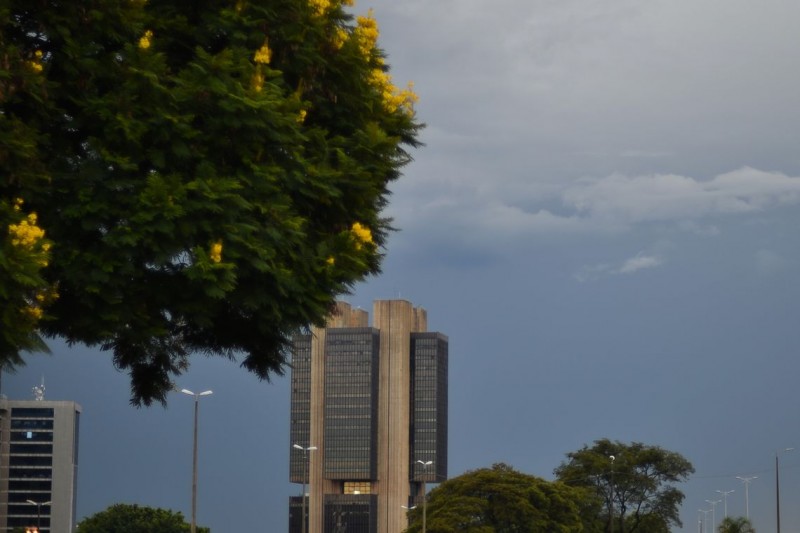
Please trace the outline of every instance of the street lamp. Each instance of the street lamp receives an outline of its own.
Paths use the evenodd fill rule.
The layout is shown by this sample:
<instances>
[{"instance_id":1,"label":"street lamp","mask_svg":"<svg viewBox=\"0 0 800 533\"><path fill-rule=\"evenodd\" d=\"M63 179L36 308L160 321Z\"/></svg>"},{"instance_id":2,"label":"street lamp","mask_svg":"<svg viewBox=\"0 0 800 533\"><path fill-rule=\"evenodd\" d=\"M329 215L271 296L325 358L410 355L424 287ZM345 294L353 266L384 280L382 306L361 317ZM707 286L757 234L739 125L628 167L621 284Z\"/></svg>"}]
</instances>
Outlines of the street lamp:
<instances>
[{"instance_id":1,"label":"street lamp","mask_svg":"<svg viewBox=\"0 0 800 533\"><path fill-rule=\"evenodd\" d=\"M758 478L758 476L745 477L739 476L735 476L744 483L745 487L746 511L746 516L749 520L749 485L752 480Z\"/></svg>"},{"instance_id":2,"label":"street lamp","mask_svg":"<svg viewBox=\"0 0 800 533\"><path fill-rule=\"evenodd\" d=\"M724 517L726 518L728 517L727 508L727 496L736 491L732 490L728 491L716 490L716 492L721 494L723 495L724 505Z\"/></svg>"},{"instance_id":3,"label":"street lamp","mask_svg":"<svg viewBox=\"0 0 800 533\"><path fill-rule=\"evenodd\" d=\"M40 503L29 499L25 502L37 506L37 531L41 529L41 506L47 505L51 503L51 501L42 502Z\"/></svg>"},{"instance_id":4,"label":"street lamp","mask_svg":"<svg viewBox=\"0 0 800 533\"><path fill-rule=\"evenodd\" d=\"M712 519L712 527L711 532L715 531L716 527L715 514L715 507L717 504L722 502L722 500L704 500L711 505Z\"/></svg>"},{"instance_id":5,"label":"street lamp","mask_svg":"<svg viewBox=\"0 0 800 533\"><path fill-rule=\"evenodd\" d=\"M317 446L312 446L304 447L298 444L293 444L293 448L303 451L303 459L304 469L302 483L302 502L301 533L306 533L306 479L308 475L308 465L309 461L308 452L317 450Z\"/></svg>"},{"instance_id":6,"label":"street lamp","mask_svg":"<svg viewBox=\"0 0 800 533\"><path fill-rule=\"evenodd\" d=\"M613 533L614 521L614 474L614 462L616 458L614 455L610 455L609 458L611 462L610 477L610 489L609 522L609 532Z\"/></svg>"},{"instance_id":7,"label":"street lamp","mask_svg":"<svg viewBox=\"0 0 800 533\"><path fill-rule=\"evenodd\" d=\"M779 454L783 452L789 452L795 449L791 447L789 448L785 448L782 450L776 451L775 456L775 468L776 490L776 525L777 523L776 533L780 533L780 500L779 477Z\"/></svg>"},{"instance_id":8,"label":"street lamp","mask_svg":"<svg viewBox=\"0 0 800 533\"><path fill-rule=\"evenodd\" d=\"M426 512L427 506L426 483L427 467L433 464L433 460L426 461L418 460L415 462L423 466L422 490L423 504L423 518L422 533L426 533Z\"/></svg>"},{"instance_id":9,"label":"street lamp","mask_svg":"<svg viewBox=\"0 0 800 533\"><path fill-rule=\"evenodd\" d=\"M408 516L408 512L412 510L417 508L417 506L415 505L409 506L401 505L401 508L405 510ZM407 516L407 520L410 520L410 517Z\"/></svg>"},{"instance_id":10,"label":"street lamp","mask_svg":"<svg viewBox=\"0 0 800 533\"><path fill-rule=\"evenodd\" d=\"M705 524L707 523L707 519L708 513L712 512L712 510L707 510L699 509L698 512L702 512L704 514L703 523L703 533L705 533Z\"/></svg>"},{"instance_id":11,"label":"street lamp","mask_svg":"<svg viewBox=\"0 0 800 533\"><path fill-rule=\"evenodd\" d=\"M208 390L199 393L195 393L187 389L181 389L180 392L194 397L194 420L193 443L193 468L192 491L192 506L191 529L191 533L196 533L196 502L197 492L198 440L198 421L199 397L211 395L214 391Z\"/></svg>"}]
</instances>

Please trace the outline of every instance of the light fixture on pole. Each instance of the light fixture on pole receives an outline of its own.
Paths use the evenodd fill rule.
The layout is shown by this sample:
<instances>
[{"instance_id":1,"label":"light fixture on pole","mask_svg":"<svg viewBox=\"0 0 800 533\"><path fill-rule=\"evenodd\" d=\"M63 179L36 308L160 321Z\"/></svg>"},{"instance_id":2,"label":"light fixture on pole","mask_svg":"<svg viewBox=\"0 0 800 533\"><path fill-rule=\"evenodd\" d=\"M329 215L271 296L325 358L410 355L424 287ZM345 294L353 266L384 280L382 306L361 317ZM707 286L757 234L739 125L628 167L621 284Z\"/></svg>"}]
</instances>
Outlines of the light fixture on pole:
<instances>
[{"instance_id":1,"label":"light fixture on pole","mask_svg":"<svg viewBox=\"0 0 800 533\"><path fill-rule=\"evenodd\" d=\"M722 500L704 500L711 505L712 519L712 528L711 530L712 532L716 530L715 512L715 508L717 504L722 502Z\"/></svg>"},{"instance_id":2,"label":"light fixture on pole","mask_svg":"<svg viewBox=\"0 0 800 533\"><path fill-rule=\"evenodd\" d=\"M412 510L417 508L417 506L415 505L409 506L401 505L401 508L405 510L408 516L408 512ZM410 522L410 517L407 516L407 518Z\"/></svg>"},{"instance_id":3,"label":"light fixture on pole","mask_svg":"<svg viewBox=\"0 0 800 533\"><path fill-rule=\"evenodd\" d=\"M716 490L717 493L719 493L723 495L724 507L724 517L726 518L728 517L727 506L727 496L732 493L736 491L733 490L725 491L720 490Z\"/></svg>"},{"instance_id":4,"label":"light fixture on pole","mask_svg":"<svg viewBox=\"0 0 800 533\"><path fill-rule=\"evenodd\" d=\"M191 529L191 533L196 533L196 505L197 495L198 445L198 421L199 401L200 397L211 395L214 391L208 390L199 393L195 393L187 389L181 389L181 393L194 397L194 420L193 443L193 466L192 489L192 506Z\"/></svg>"},{"instance_id":5,"label":"light fixture on pole","mask_svg":"<svg viewBox=\"0 0 800 533\"><path fill-rule=\"evenodd\" d=\"M306 480L308 476L309 460L308 452L317 450L317 446L312 446L304 447L298 444L293 444L293 448L303 451L303 461L304 467L302 483L302 506L301 514L302 512L301 523L301 533L306 533L306 502L307 498L306 491Z\"/></svg>"},{"instance_id":6,"label":"light fixture on pole","mask_svg":"<svg viewBox=\"0 0 800 533\"><path fill-rule=\"evenodd\" d=\"M614 455L610 455L609 458L611 462L610 477L610 489L609 512L609 532L613 533L614 521L614 512L613 514L614 506L614 463L616 458Z\"/></svg>"},{"instance_id":7,"label":"light fixture on pole","mask_svg":"<svg viewBox=\"0 0 800 533\"><path fill-rule=\"evenodd\" d=\"M707 510L699 509L698 512L700 512L704 514L702 532L705 533L705 526L707 522L707 519L708 513L712 512L712 510Z\"/></svg>"},{"instance_id":8,"label":"light fixture on pole","mask_svg":"<svg viewBox=\"0 0 800 533\"><path fill-rule=\"evenodd\" d=\"M782 450L776 451L775 456L775 469L776 491L776 533L780 533L781 530L780 525L780 496L779 473L779 454L783 452L789 452L795 449L791 447L789 448L785 448Z\"/></svg>"},{"instance_id":9,"label":"light fixture on pole","mask_svg":"<svg viewBox=\"0 0 800 533\"><path fill-rule=\"evenodd\" d=\"M37 506L37 531L41 529L41 507L47 505L52 501L38 502L28 499L26 502L33 505Z\"/></svg>"},{"instance_id":10,"label":"light fixture on pole","mask_svg":"<svg viewBox=\"0 0 800 533\"><path fill-rule=\"evenodd\" d=\"M737 479L741 480L744 483L745 487L746 512L746 516L749 520L749 485L751 481L758 478L758 476L753 476L747 477L737 476Z\"/></svg>"},{"instance_id":11,"label":"light fixture on pole","mask_svg":"<svg viewBox=\"0 0 800 533\"><path fill-rule=\"evenodd\" d=\"M433 460L426 461L418 460L415 462L421 465L423 469L422 486L423 510L423 516L422 533L426 533L426 515L427 503L426 484L427 470L428 466L433 464Z\"/></svg>"}]
</instances>

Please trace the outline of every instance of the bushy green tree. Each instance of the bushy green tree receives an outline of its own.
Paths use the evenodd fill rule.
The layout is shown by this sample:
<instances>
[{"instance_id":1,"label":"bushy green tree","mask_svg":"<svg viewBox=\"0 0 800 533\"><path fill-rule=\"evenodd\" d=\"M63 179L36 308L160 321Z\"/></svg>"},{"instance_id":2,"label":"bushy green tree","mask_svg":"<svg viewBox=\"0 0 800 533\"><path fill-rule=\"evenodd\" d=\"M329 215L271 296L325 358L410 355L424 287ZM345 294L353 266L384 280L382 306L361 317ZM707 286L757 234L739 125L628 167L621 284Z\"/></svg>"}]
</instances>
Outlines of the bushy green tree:
<instances>
[{"instance_id":1,"label":"bushy green tree","mask_svg":"<svg viewBox=\"0 0 800 533\"><path fill-rule=\"evenodd\" d=\"M394 86L378 43L378 26L370 13L354 18L340 0L154 0L61 2L53 0L1 0L0 7L0 291L3 333L0 355L4 364L20 364L19 351L40 348L36 331L112 351L115 365L131 374L133 403L164 402L173 378L186 369L192 352L238 358L243 366L263 378L283 371L286 342L298 328L323 323L336 298L366 276L378 272L389 223L380 213L388 198L388 185L410 159L407 148L417 146L413 91ZM13 226L25 220L40 230L31 246L22 245Z\"/></svg>"},{"instance_id":2,"label":"bushy green tree","mask_svg":"<svg viewBox=\"0 0 800 533\"><path fill-rule=\"evenodd\" d=\"M745 517L725 517L720 523L717 528L719 533L755 533L755 529L749 519Z\"/></svg>"},{"instance_id":3,"label":"bushy green tree","mask_svg":"<svg viewBox=\"0 0 800 533\"><path fill-rule=\"evenodd\" d=\"M191 528L181 513L163 509L133 504L115 504L105 510L84 519L78 524L77 533L189 533ZM198 526L197 533L210 533L210 529Z\"/></svg>"},{"instance_id":4,"label":"bushy green tree","mask_svg":"<svg viewBox=\"0 0 800 533\"><path fill-rule=\"evenodd\" d=\"M569 485L590 488L603 503L597 510L595 520L602 530L620 533L667 533L672 525L680 526L679 507L685 495L673 485L687 479L694 469L689 461L679 454L657 447L635 442L630 444L603 439L595 441L592 447L585 446L581 449L567 454L567 460L554 470L557 479Z\"/></svg>"},{"instance_id":5,"label":"bushy green tree","mask_svg":"<svg viewBox=\"0 0 800 533\"><path fill-rule=\"evenodd\" d=\"M537 533L543 531L558 533L578 533L584 531L580 512L583 498L587 496L583 490L522 473L504 464L497 464L492 467L471 471L446 481L431 491L427 505L426 529L430 533L490 533L499 532ZM418 505L414 510L410 511L408 533L419 533L422 529L422 507Z\"/></svg>"}]
</instances>

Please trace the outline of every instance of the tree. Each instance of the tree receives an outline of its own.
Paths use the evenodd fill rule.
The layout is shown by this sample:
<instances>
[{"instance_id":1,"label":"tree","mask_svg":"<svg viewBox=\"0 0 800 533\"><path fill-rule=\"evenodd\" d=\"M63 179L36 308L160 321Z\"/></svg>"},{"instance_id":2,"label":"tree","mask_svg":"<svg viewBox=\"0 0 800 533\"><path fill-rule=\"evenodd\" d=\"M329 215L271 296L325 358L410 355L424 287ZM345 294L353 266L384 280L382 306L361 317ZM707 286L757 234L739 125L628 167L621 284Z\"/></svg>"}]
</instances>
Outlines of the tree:
<instances>
[{"instance_id":1,"label":"tree","mask_svg":"<svg viewBox=\"0 0 800 533\"><path fill-rule=\"evenodd\" d=\"M0 308L3 314L2 363L20 364L19 352L39 348L35 331L112 351L114 364L131 375L133 403L164 402L174 377L185 370L194 352L239 359L244 367L264 379L283 372L287 342L298 329L324 322L336 299L364 277L378 272L390 221L380 215L388 200L388 185L410 159L407 148L418 146L413 91L394 86L382 51L377 47L378 29L371 13L354 19L343 6L353 0L208 0L201 2L157 0L58 2L54 0L6 0L0 4L0 241ZM23 244L15 227L23 220L40 231Z\"/></svg>"},{"instance_id":2,"label":"tree","mask_svg":"<svg viewBox=\"0 0 800 533\"><path fill-rule=\"evenodd\" d=\"M745 517L727 517L722 520L718 526L718 533L755 533L755 529L749 519Z\"/></svg>"},{"instance_id":3,"label":"tree","mask_svg":"<svg viewBox=\"0 0 800 533\"><path fill-rule=\"evenodd\" d=\"M428 504L426 530L431 533L485 533L513 531L518 532L584 532L580 515L581 499L586 495L583 490L518 472L506 464L496 464L492 467L471 471L446 481L431 491ZM419 533L422 526L422 510L420 505L410 512L408 533Z\"/></svg>"},{"instance_id":4,"label":"tree","mask_svg":"<svg viewBox=\"0 0 800 533\"><path fill-rule=\"evenodd\" d=\"M180 512L132 504L115 504L105 510L84 519L78 524L77 533L188 533L191 527ZM202 533L211 533L208 528L198 527L197 532Z\"/></svg>"},{"instance_id":5,"label":"tree","mask_svg":"<svg viewBox=\"0 0 800 533\"><path fill-rule=\"evenodd\" d=\"M591 488L603 503L594 519L603 526L602 530L620 533L647 532L668 532L671 525L681 525L679 517L679 507L685 495L673 485L686 479L694 470L690 462L679 454L657 447L634 442L630 444L602 439L596 441L591 448L585 446L581 449L567 454L568 459L555 469L557 479L569 485Z\"/></svg>"}]
</instances>

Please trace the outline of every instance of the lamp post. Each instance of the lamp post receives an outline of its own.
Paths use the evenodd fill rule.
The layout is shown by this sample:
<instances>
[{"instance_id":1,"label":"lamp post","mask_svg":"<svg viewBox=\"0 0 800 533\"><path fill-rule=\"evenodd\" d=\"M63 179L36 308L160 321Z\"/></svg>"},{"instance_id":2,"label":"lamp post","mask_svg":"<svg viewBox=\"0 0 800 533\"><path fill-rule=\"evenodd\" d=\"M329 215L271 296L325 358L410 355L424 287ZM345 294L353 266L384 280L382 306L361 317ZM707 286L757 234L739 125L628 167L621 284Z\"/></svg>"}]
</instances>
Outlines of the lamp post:
<instances>
[{"instance_id":1,"label":"lamp post","mask_svg":"<svg viewBox=\"0 0 800 533\"><path fill-rule=\"evenodd\" d=\"M401 505L401 508L405 510L407 515L407 523L410 519L408 516L408 512L412 510L417 508L417 506L415 505L409 506Z\"/></svg>"},{"instance_id":2,"label":"lamp post","mask_svg":"<svg viewBox=\"0 0 800 533\"><path fill-rule=\"evenodd\" d=\"M779 476L779 454L783 452L788 452L794 450L794 448L785 448L782 450L776 451L775 456L775 468L776 490L776 533L780 533L780 499Z\"/></svg>"},{"instance_id":3,"label":"lamp post","mask_svg":"<svg viewBox=\"0 0 800 533\"><path fill-rule=\"evenodd\" d=\"M724 517L726 518L728 517L727 508L727 496L736 491L732 490L728 491L716 490L717 493L719 493L723 495L724 507Z\"/></svg>"},{"instance_id":4,"label":"lamp post","mask_svg":"<svg viewBox=\"0 0 800 533\"><path fill-rule=\"evenodd\" d=\"M741 480L744 483L745 487L746 512L746 516L749 520L749 485L752 480L758 478L758 476L754 476L748 477L737 476L737 479Z\"/></svg>"},{"instance_id":5,"label":"lamp post","mask_svg":"<svg viewBox=\"0 0 800 533\"><path fill-rule=\"evenodd\" d=\"M47 505L51 503L51 501L41 502L37 502L29 499L25 502L37 506L37 531L41 529L41 506Z\"/></svg>"},{"instance_id":6,"label":"lamp post","mask_svg":"<svg viewBox=\"0 0 800 533\"><path fill-rule=\"evenodd\" d=\"M308 452L317 450L317 446L312 446L304 447L298 444L294 444L293 448L303 451L303 459L304 469L302 483L302 502L301 533L306 533L306 480L308 476L309 460Z\"/></svg>"},{"instance_id":7,"label":"lamp post","mask_svg":"<svg viewBox=\"0 0 800 533\"><path fill-rule=\"evenodd\" d=\"M187 389L180 389L182 393L194 397L194 419L193 442L193 466L192 489L192 506L191 529L191 533L196 533L196 502L197 494L198 446L198 421L199 401L200 397L211 395L214 391L208 390L199 393L195 393Z\"/></svg>"},{"instance_id":8,"label":"lamp post","mask_svg":"<svg viewBox=\"0 0 800 533\"><path fill-rule=\"evenodd\" d=\"M704 514L703 522L703 529L702 527L703 533L705 533L705 524L707 523L707 519L708 513L709 513L713 510L707 510L699 509L698 512L700 512Z\"/></svg>"},{"instance_id":9,"label":"lamp post","mask_svg":"<svg viewBox=\"0 0 800 533\"><path fill-rule=\"evenodd\" d=\"M610 477L610 490L609 513L609 532L613 533L614 521L614 477L614 462L616 458L614 455L610 455L609 458L611 462Z\"/></svg>"},{"instance_id":10,"label":"lamp post","mask_svg":"<svg viewBox=\"0 0 800 533\"><path fill-rule=\"evenodd\" d=\"M715 512L715 507L717 504L722 502L722 500L704 500L711 505L712 519L712 527L711 532L715 531L716 527Z\"/></svg>"},{"instance_id":11,"label":"lamp post","mask_svg":"<svg viewBox=\"0 0 800 533\"><path fill-rule=\"evenodd\" d=\"M426 461L418 460L415 462L423 466L422 488L423 508L423 516L422 533L426 533L426 512L427 506L426 483L427 469L433 462L432 460Z\"/></svg>"}]
</instances>

